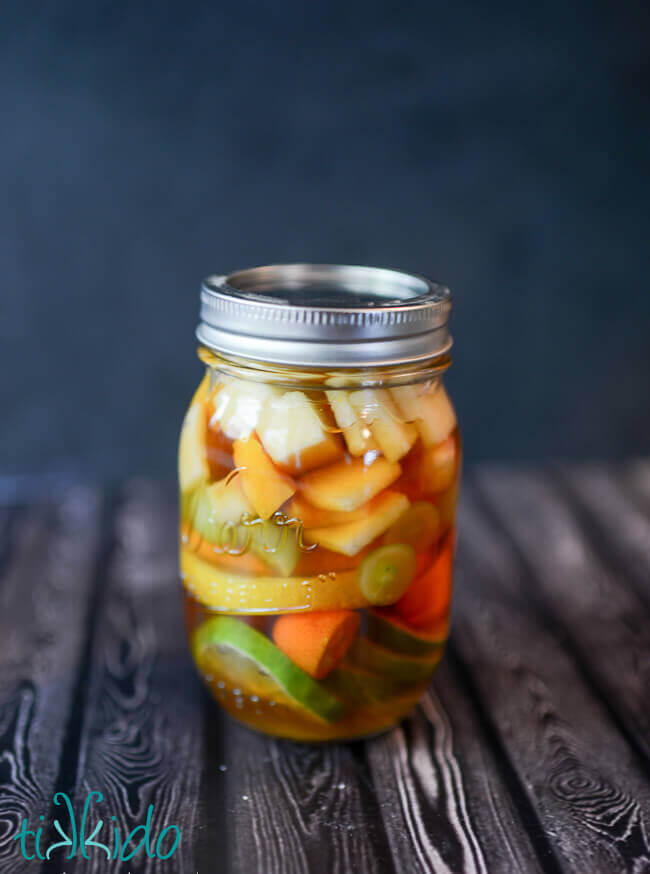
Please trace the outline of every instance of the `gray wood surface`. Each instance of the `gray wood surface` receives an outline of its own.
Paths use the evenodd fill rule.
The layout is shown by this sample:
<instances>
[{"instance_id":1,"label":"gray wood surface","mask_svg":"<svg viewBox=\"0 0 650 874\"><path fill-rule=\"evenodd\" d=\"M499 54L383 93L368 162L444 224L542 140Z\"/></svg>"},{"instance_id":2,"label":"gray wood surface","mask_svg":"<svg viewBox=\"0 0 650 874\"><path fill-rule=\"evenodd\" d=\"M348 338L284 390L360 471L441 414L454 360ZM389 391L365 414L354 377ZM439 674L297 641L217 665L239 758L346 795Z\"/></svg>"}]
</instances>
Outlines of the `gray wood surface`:
<instances>
[{"instance_id":1,"label":"gray wood surface","mask_svg":"<svg viewBox=\"0 0 650 874\"><path fill-rule=\"evenodd\" d=\"M432 686L413 715L393 731L357 744L301 745L265 738L235 724L220 712L196 679L184 640L181 596L176 576L176 514L173 493L150 482L129 482L112 493L67 483L40 495L33 482L0 482L0 873L179 874L292 874L296 872L434 872L438 874L568 872L591 874L650 871L649 691L650 667L650 465L639 461L616 468L596 465L540 471L485 469L466 483L462 504L452 639ZM57 838L47 826L59 811L52 802L55 791L67 792L78 809L91 789L104 794L96 810L123 835L145 821L148 806L153 803L152 834L172 823L181 828L181 846L170 860L110 861L101 851L67 861L56 853L50 861L24 860L13 838L25 816L34 829L44 814L44 840Z\"/></svg>"}]
</instances>

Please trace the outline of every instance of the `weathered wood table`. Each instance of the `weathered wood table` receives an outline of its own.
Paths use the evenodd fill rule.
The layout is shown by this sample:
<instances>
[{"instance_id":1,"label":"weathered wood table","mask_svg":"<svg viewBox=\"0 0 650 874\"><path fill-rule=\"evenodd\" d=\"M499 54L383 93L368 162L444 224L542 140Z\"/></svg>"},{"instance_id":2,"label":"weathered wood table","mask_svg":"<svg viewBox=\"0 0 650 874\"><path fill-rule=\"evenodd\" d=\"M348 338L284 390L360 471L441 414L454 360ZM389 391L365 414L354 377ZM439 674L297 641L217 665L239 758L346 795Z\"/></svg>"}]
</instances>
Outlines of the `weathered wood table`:
<instances>
[{"instance_id":1,"label":"weathered wood table","mask_svg":"<svg viewBox=\"0 0 650 874\"><path fill-rule=\"evenodd\" d=\"M453 628L450 646L431 688L413 717L392 732L365 742L315 747L265 739L228 721L203 692L186 652L176 571L175 505L172 492L145 481L105 491L78 484L52 484L45 495L29 481L2 481L0 574L0 873L172 872L178 874L333 872L643 872L650 871L650 462L614 467L589 466L539 471L485 469L467 478L462 505ZM41 851L62 838L51 822L66 819L62 792L70 799L77 824L89 791L104 795L89 812L89 822L104 818L103 840L117 828L122 836L144 821L152 804L151 841L170 823L180 828L180 845L166 862L140 853L130 861L109 860L102 848L86 845L86 860L70 842L45 860L25 859L17 833L42 827ZM34 856L35 835L23 840L26 853Z\"/></svg>"}]
</instances>

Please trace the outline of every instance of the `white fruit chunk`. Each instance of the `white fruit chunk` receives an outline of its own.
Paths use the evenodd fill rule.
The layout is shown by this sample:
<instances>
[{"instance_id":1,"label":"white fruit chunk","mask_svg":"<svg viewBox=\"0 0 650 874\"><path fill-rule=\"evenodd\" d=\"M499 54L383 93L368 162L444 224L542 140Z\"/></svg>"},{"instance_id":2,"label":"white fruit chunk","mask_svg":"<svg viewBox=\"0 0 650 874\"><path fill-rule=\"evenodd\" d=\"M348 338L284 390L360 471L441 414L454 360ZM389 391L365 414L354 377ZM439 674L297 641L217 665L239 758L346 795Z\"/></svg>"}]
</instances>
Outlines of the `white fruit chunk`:
<instances>
[{"instance_id":1,"label":"white fruit chunk","mask_svg":"<svg viewBox=\"0 0 650 874\"><path fill-rule=\"evenodd\" d=\"M265 402L279 393L277 389L263 383L242 380L229 377L225 377L221 388L215 397L215 409L209 424L219 424L224 434L232 440L247 439L256 428Z\"/></svg>"},{"instance_id":2,"label":"white fruit chunk","mask_svg":"<svg viewBox=\"0 0 650 874\"><path fill-rule=\"evenodd\" d=\"M404 422L403 417L387 390L378 390L365 389L353 392L349 396L350 402L363 422L369 426L373 436L386 459L394 462L405 456L417 439L418 432L415 426Z\"/></svg>"},{"instance_id":3,"label":"white fruit chunk","mask_svg":"<svg viewBox=\"0 0 650 874\"><path fill-rule=\"evenodd\" d=\"M350 402L348 393L341 390L328 390L326 395L337 424L341 429L349 451L354 456L362 456L365 452L378 448L368 425L361 420L357 411Z\"/></svg>"},{"instance_id":4,"label":"white fruit chunk","mask_svg":"<svg viewBox=\"0 0 650 874\"><path fill-rule=\"evenodd\" d=\"M441 382L432 388L414 385L397 387L390 390L403 416L410 421L415 422L424 446L429 447L440 443L448 437L456 426L456 416L452 405Z\"/></svg>"},{"instance_id":5,"label":"white fruit chunk","mask_svg":"<svg viewBox=\"0 0 650 874\"><path fill-rule=\"evenodd\" d=\"M339 437L328 431L314 406L302 392L290 391L281 395L275 394L266 399L257 424L257 433L265 450L275 463L295 474L331 462L342 455L342 445Z\"/></svg>"},{"instance_id":6,"label":"white fruit chunk","mask_svg":"<svg viewBox=\"0 0 650 874\"><path fill-rule=\"evenodd\" d=\"M186 413L181 432L179 446L179 483L181 492L185 493L190 491L202 482L207 481L209 474L205 439L206 433L206 408L205 404L209 383L209 376L206 374L199 386Z\"/></svg>"}]
</instances>

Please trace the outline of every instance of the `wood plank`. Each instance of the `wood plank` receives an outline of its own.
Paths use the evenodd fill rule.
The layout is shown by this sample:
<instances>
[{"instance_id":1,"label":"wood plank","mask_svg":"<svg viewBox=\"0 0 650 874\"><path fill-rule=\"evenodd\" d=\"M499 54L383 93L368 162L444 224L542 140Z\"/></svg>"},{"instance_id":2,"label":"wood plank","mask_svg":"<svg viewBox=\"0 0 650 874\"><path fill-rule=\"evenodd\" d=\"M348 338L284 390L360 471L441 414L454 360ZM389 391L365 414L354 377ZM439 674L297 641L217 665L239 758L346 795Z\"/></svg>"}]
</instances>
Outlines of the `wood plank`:
<instances>
[{"instance_id":1,"label":"wood plank","mask_svg":"<svg viewBox=\"0 0 650 874\"><path fill-rule=\"evenodd\" d=\"M458 874L485 872L542 871L537 857L500 772L482 727L460 679L449 658L445 657L438 670L432 687L413 716L391 732L367 742L367 753L394 859L409 860L408 872L452 872Z\"/></svg>"},{"instance_id":2,"label":"wood plank","mask_svg":"<svg viewBox=\"0 0 650 874\"><path fill-rule=\"evenodd\" d=\"M267 874L317 874L321 872L379 874L395 870L372 788L360 755L360 744L309 745L269 739L243 728L228 720L225 753L227 768L227 813L229 817L230 855L234 874L263 871Z\"/></svg>"},{"instance_id":3,"label":"wood plank","mask_svg":"<svg viewBox=\"0 0 650 874\"><path fill-rule=\"evenodd\" d=\"M590 528L590 540L596 547L614 565L624 569L625 579L633 584L640 598L650 608L650 515L644 511L639 502L631 497L629 489L625 488L622 472L617 468L615 473L611 468L593 465L563 466L560 470L561 481L569 490L571 497L578 502L582 512L581 521Z\"/></svg>"},{"instance_id":4,"label":"wood plank","mask_svg":"<svg viewBox=\"0 0 650 874\"><path fill-rule=\"evenodd\" d=\"M650 811L650 787L640 772L638 758L618 730L605 703L584 682L580 668L564 645L565 633L562 627L538 612L532 594L532 583L501 527L494 525L473 500L470 488L466 487L461 509L461 543L458 556L454 635L455 648L505 749L540 825L530 830L540 848L546 870L621 874L625 871L639 871L650 865L648 830Z\"/></svg>"},{"instance_id":5,"label":"wood plank","mask_svg":"<svg viewBox=\"0 0 650 874\"><path fill-rule=\"evenodd\" d=\"M14 837L26 817L32 829L38 826L41 813L47 818L56 785L60 759L82 651L101 516L101 504L97 491L75 486L52 501L41 500L22 515L14 529L0 581L0 835L0 870L5 874L34 870L34 863L25 860Z\"/></svg>"},{"instance_id":6,"label":"wood plank","mask_svg":"<svg viewBox=\"0 0 650 874\"><path fill-rule=\"evenodd\" d=\"M103 800L91 810L90 821L94 827L100 817L107 823L96 838L114 849L113 824L119 828L121 845L130 831L146 821L149 804L153 806L151 833L154 845L162 829L174 825L181 829L181 842L171 860L148 859L142 851L130 862L109 861L102 850L90 847L87 861L79 855L66 864L66 871L87 873L136 871L143 874L159 871L194 871L200 776L203 751L203 728L198 684L185 645L180 588L177 580L175 508L168 495L159 488L141 481L126 486L123 506L116 521L116 546L105 582L88 671L88 694L81 725L77 767L70 790L78 816L90 791L102 792ZM174 834L169 832L163 851L172 845ZM62 869L60 856L52 871Z\"/></svg>"},{"instance_id":7,"label":"wood plank","mask_svg":"<svg viewBox=\"0 0 650 874\"><path fill-rule=\"evenodd\" d=\"M648 763L650 756L650 624L645 606L633 589L627 585L619 570L605 565L585 538L573 514L556 490L542 474L509 471L501 473L486 473L480 477L484 494L510 532L530 575L534 578L535 590L557 625L564 630L567 645L571 646L584 674L610 704L620 721L620 726Z\"/></svg>"},{"instance_id":8,"label":"wood plank","mask_svg":"<svg viewBox=\"0 0 650 874\"><path fill-rule=\"evenodd\" d=\"M633 493L641 499L645 506L646 510L650 511L650 458L638 459L627 463L624 467L624 472L623 476L626 483Z\"/></svg>"}]
</instances>

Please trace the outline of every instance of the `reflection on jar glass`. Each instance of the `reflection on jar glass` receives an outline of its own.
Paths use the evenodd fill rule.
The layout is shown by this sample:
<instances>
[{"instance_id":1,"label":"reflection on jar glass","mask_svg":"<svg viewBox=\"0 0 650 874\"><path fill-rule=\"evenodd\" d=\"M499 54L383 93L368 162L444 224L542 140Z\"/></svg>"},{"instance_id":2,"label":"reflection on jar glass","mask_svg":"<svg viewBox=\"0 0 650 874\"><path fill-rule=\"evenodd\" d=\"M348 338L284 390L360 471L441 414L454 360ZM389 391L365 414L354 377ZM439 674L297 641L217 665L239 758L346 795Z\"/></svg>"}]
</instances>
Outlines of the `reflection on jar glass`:
<instances>
[{"instance_id":1,"label":"reflection on jar glass","mask_svg":"<svg viewBox=\"0 0 650 874\"><path fill-rule=\"evenodd\" d=\"M442 655L448 631L455 532L454 521L460 471L460 440L454 410L441 380L449 362L449 289L408 274L371 268L313 265L285 265L253 269L203 282L199 353L207 369L185 415L179 450L180 510L180 565L191 650L198 669L215 698L232 716L261 731L298 740L323 740L364 736L386 729L405 717L422 695Z\"/></svg>"}]
</instances>

